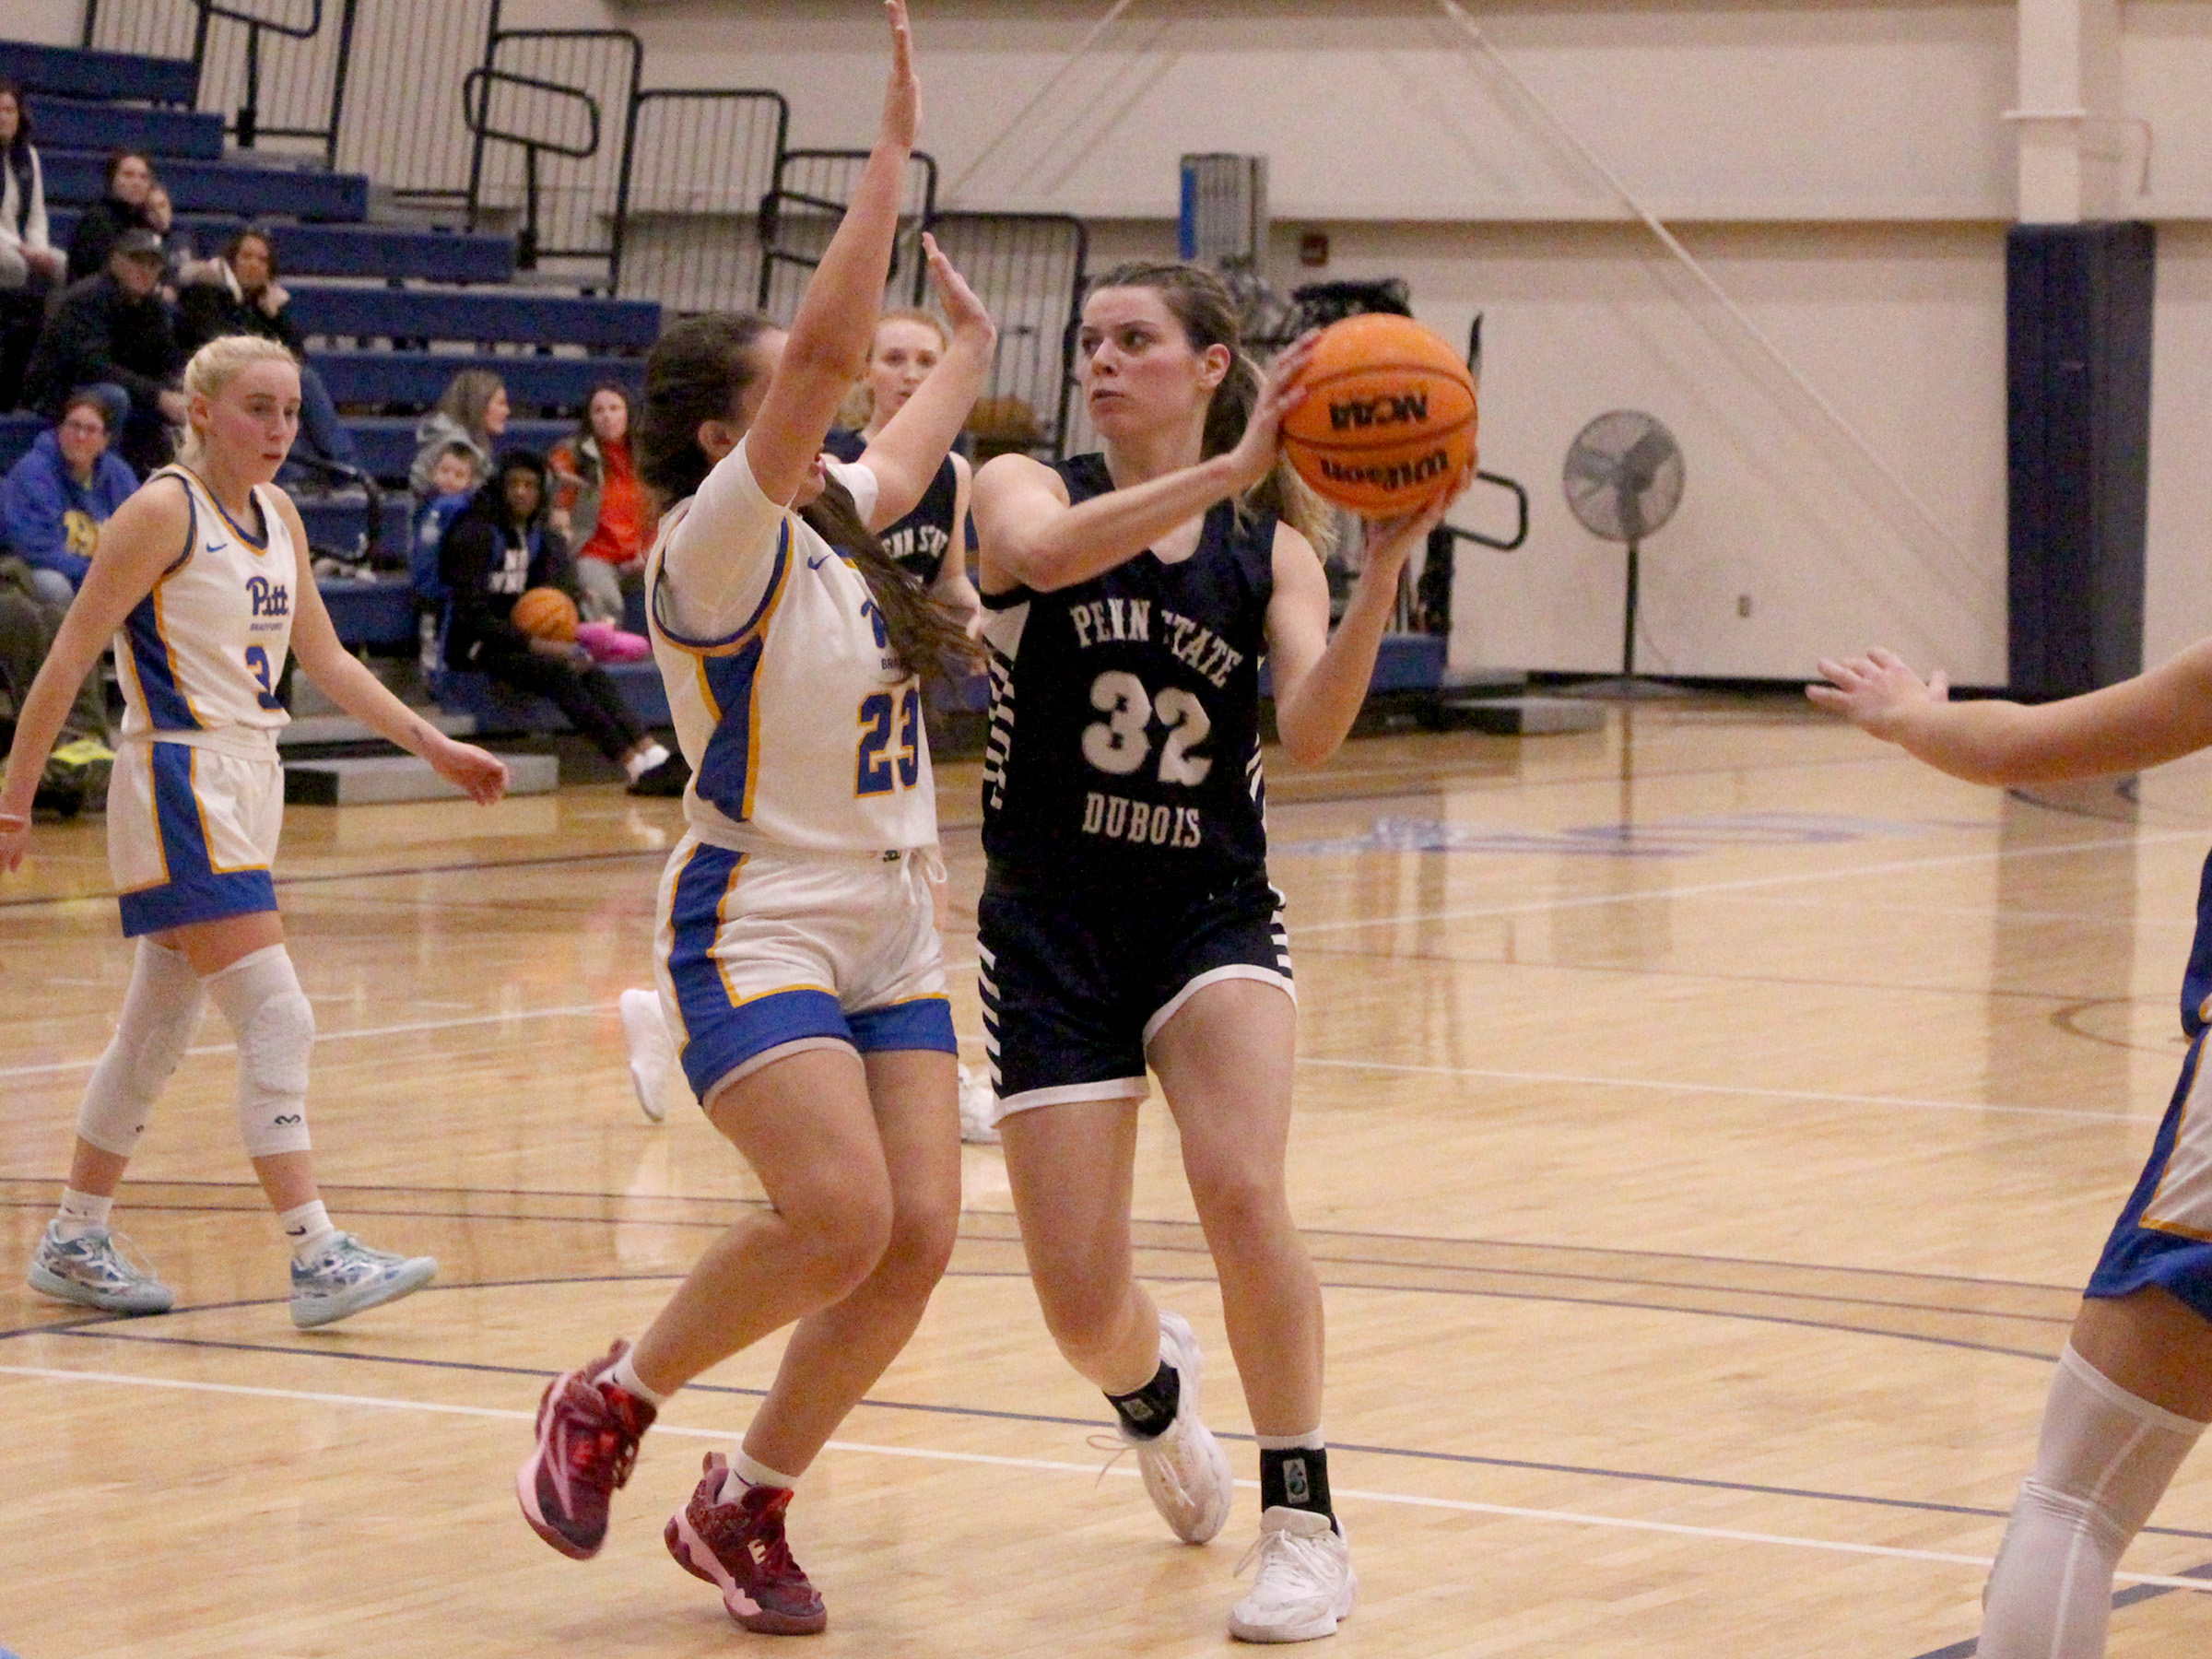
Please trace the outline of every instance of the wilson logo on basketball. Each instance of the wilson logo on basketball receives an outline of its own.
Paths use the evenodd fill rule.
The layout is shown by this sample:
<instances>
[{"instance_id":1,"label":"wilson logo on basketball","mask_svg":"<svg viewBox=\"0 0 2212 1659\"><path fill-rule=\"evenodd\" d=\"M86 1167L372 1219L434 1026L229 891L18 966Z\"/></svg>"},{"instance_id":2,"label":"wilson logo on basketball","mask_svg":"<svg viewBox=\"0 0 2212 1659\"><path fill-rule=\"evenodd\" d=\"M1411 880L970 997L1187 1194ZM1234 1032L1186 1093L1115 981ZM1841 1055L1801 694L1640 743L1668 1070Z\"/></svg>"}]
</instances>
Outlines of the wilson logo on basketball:
<instances>
[{"instance_id":1,"label":"wilson logo on basketball","mask_svg":"<svg viewBox=\"0 0 2212 1659\"><path fill-rule=\"evenodd\" d=\"M1393 425L1426 423L1429 418L1429 396L1425 394L1388 394L1346 402L1330 402L1331 429L1340 432Z\"/></svg>"},{"instance_id":2,"label":"wilson logo on basketball","mask_svg":"<svg viewBox=\"0 0 2212 1659\"><path fill-rule=\"evenodd\" d=\"M1450 451L1440 448L1409 462L1362 465L1324 454L1315 457L1319 468L1329 483L1369 486L1386 491L1396 491L1443 478L1452 469Z\"/></svg>"}]
</instances>

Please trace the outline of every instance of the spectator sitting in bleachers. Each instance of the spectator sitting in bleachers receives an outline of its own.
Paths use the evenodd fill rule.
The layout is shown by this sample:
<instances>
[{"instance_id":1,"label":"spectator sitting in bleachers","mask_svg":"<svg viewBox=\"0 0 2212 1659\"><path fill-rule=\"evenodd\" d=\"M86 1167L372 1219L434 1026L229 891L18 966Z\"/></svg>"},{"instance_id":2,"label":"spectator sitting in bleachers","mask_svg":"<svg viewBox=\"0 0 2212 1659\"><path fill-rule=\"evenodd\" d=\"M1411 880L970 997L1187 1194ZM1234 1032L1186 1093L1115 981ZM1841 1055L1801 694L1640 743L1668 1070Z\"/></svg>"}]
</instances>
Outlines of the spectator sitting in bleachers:
<instances>
[{"instance_id":1,"label":"spectator sitting in bleachers","mask_svg":"<svg viewBox=\"0 0 2212 1659\"><path fill-rule=\"evenodd\" d=\"M145 206L147 227L162 239L167 260L161 296L172 308L178 304L181 291L185 286L209 279L213 261L196 258L191 234L174 229L174 208L166 187L157 180L148 193Z\"/></svg>"},{"instance_id":2,"label":"spectator sitting in bleachers","mask_svg":"<svg viewBox=\"0 0 2212 1659\"><path fill-rule=\"evenodd\" d=\"M429 492L430 470L452 445L462 443L474 456L476 484L490 478L492 450L506 429L512 411L503 382L494 371L481 369L465 369L453 375L433 410L419 422L415 434L418 450L410 470L410 487L418 501Z\"/></svg>"},{"instance_id":3,"label":"spectator sitting in bleachers","mask_svg":"<svg viewBox=\"0 0 2212 1659\"><path fill-rule=\"evenodd\" d=\"M610 381L594 388L577 433L557 445L547 458L555 481L554 527L567 536L573 554L584 619L619 623L624 616L625 586L634 586L640 579L656 516L640 486L629 443L630 406L628 390Z\"/></svg>"},{"instance_id":4,"label":"spectator sitting in bleachers","mask_svg":"<svg viewBox=\"0 0 2212 1659\"><path fill-rule=\"evenodd\" d=\"M25 405L57 421L66 399L78 389L92 388L106 399L123 458L143 477L169 462L174 429L186 418L186 399L176 383L184 361L158 291L166 259L159 238L147 229L135 227L116 239L104 271L65 289L44 324L25 378Z\"/></svg>"},{"instance_id":5,"label":"spectator sitting in bleachers","mask_svg":"<svg viewBox=\"0 0 2212 1659\"><path fill-rule=\"evenodd\" d=\"M533 452L515 450L503 453L494 473L448 530L441 549L441 572L451 601L444 658L450 668L485 673L499 683L549 700L609 758L623 768L633 794L674 796L682 794L689 776L688 766L638 724L613 681L582 644L525 636L510 619L517 597L533 587L552 586L573 592L567 559L547 524L547 477L543 461Z\"/></svg>"},{"instance_id":6,"label":"spectator sitting in bleachers","mask_svg":"<svg viewBox=\"0 0 2212 1659\"><path fill-rule=\"evenodd\" d=\"M249 227L235 235L218 257L195 264L180 293L176 329L180 349L188 357L209 340L228 335L255 335L279 341L299 359L301 397L300 434L314 456L352 468L359 463L353 437L341 421L323 380L305 358L305 341L290 313L290 295L278 282L273 242L265 231Z\"/></svg>"},{"instance_id":7,"label":"spectator sitting in bleachers","mask_svg":"<svg viewBox=\"0 0 2212 1659\"><path fill-rule=\"evenodd\" d=\"M110 411L102 396L81 389L66 397L58 426L42 434L0 481L0 521L8 546L29 568L38 596L65 610L88 570L101 525L138 486L132 468L110 450Z\"/></svg>"},{"instance_id":8,"label":"spectator sitting in bleachers","mask_svg":"<svg viewBox=\"0 0 2212 1659\"><path fill-rule=\"evenodd\" d=\"M447 594L440 563L443 540L453 521L466 509L475 493L475 459L467 445L454 441L441 454L431 469L430 494L418 505L413 522L409 580L417 596L429 615L441 618Z\"/></svg>"},{"instance_id":9,"label":"spectator sitting in bleachers","mask_svg":"<svg viewBox=\"0 0 2212 1659\"><path fill-rule=\"evenodd\" d=\"M31 124L18 84L0 76L0 410L14 408L19 397L23 372L36 340L49 292L60 284L65 270L65 257L51 244L41 160L31 142Z\"/></svg>"},{"instance_id":10,"label":"spectator sitting in bleachers","mask_svg":"<svg viewBox=\"0 0 2212 1659\"><path fill-rule=\"evenodd\" d=\"M106 162L106 193L102 200L87 208L79 218L67 250L66 276L69 283L80 282L105 270L116 239L130 229L154 229L145 205L157 182L151 159L142 151L119 148L111 152Z\"/></svg>"},{"instance_id":11,"label":"spectator sitting in bleachers","mask_svg":"<svg viewBox=\"0 0 2212 1659\"><path fill-rule=\"evenodd\" d=\"M43 662L97 547L100 526L137 487L129 467L108 451L109 417L101 398L86 391L68 398L59 427L41 436L0 482L0 538L11 551L0 558L0 678L18 707ZM103 677L97 667L86 678L49 759L42 788L65 811L100 803L112 760Z\"/></svg>"}]
</instances>

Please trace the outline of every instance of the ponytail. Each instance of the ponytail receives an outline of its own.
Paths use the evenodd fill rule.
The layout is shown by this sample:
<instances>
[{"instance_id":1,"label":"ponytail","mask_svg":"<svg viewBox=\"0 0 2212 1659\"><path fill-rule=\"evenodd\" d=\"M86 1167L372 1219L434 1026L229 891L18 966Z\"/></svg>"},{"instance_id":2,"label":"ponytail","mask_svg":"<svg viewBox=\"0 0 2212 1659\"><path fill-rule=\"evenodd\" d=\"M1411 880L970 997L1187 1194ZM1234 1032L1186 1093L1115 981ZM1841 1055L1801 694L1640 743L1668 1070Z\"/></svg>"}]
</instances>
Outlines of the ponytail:
<instances>
[{"instance_id":1,"label":"ponytail","mask_svg":"<svg viewBox=\"0 0 2212 1659\"><path fill-rule=\"evenodd\" d=\"M801 517L831 547L853 560L865 581L888 635L890 650L903 673L954 681L964 677L980 665L980 653L958 617L929 594L919 580L892 558L859 514L854 500L833 476L818 499L801 512Z\"/></svg>"}]
</instances>

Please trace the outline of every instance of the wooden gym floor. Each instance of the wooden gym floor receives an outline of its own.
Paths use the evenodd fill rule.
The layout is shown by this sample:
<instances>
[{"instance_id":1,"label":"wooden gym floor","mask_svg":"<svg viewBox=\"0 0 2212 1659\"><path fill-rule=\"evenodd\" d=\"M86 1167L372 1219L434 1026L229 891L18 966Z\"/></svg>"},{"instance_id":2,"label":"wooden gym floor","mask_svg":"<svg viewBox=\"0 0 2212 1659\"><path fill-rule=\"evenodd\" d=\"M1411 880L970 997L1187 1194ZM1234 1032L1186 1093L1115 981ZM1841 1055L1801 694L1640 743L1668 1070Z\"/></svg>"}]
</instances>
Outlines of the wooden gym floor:
<instances>
[{"instance_id":1,"label":"wooden gym floor","mask_svg":"<svg viewBox=\"0 0 2212 1659\"><path fill-rule=\"evenodd\" d=\"M1332 1465L1364 1593L1330 1654L1908 1658L1970 1652L1979 1597L2080 1282L2136 1173L2182 1055L2175 1005L2211 819L2205 763L2032 801L1953 783L1786 699L1641 705L1588 736L1402 735L1354 742L1324 772L1271 779L1277 881L1288 892L1303 1019L1293 1196L1328 1291ZM706 1238L758 1189L691 1108L653 1127L629 1100L614 999L647 974L653 880L678 813L600 785L507 804L294 810L279 889L319 1025L312 1114L333 1215L381 1243L441 1258L430 1290L320 1335L288 1326L280 1249L234 1139L228 1033L210 1018L148 1133L118 1219L182 1293L178 1312L142 1322L82 1316L23 1288L19 1270L53 1204L86 1070L109 1033L125 973L96 821L40 831L35 866L0 888L0 1642L29 1658L765 1653L661 1550L659 1527L771 1376L775 1345L739 1357L670 1406L590 1564L557 1558L518 1519L510 1485L544 1376L639 1328ZM1050 1350L1027 1285L998 1154L968 1147L962 1242L921 1333L808 1477L793 1539L832 1608L822 1654L1087 1656L1215 1653L1257 1512L1251 1489L1212 1547L1173 1545L1124 1465L1099 1478L1100 1406ZM1167 1116L1147 1107L1136 1191L1144 1274L1208 1344L1207 1416L1230 1438L1248 1430ZM2125 1570L2212 1578L2212 1459L2186 1469ZM2115 1659L2200 1650L2212 1641L2212 1595L2136 1583L2112 1623ZM947 766L941 794L958 908L971 915L980 876L972 766ZM976 1036L972 937L948 939L960 1030Z\"/></svg>"}]
</instances>

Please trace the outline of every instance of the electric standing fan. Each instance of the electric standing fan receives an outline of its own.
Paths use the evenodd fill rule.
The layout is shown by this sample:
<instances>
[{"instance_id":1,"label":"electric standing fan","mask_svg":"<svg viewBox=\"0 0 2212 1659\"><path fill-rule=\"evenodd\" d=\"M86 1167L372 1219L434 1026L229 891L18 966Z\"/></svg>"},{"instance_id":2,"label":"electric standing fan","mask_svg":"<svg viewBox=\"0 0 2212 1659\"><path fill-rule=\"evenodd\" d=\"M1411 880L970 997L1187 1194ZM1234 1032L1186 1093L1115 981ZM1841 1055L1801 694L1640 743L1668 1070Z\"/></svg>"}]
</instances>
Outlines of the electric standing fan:
<instances>
[{"instance_id":1,"label":"electric standing fan","mask_svg":"<svg viewBox=\"0 0 2212 1659\"><path fill-rule=\"evenodd\" d=\"M1603 681L1581 688L1596 695L1669 695L1670 690L1636 680L1634 660L1639 607L1640 541L1663 527L1679 506L1686 478L1681 448L1666 427L1653 416L1634 410L1615 410L1594 418L1576 435L1565 460L1563 482L1567 503L1577 520L1594 535L1628 546L1622 674L1618 681Z\"/></svg>"}]
</instances>

